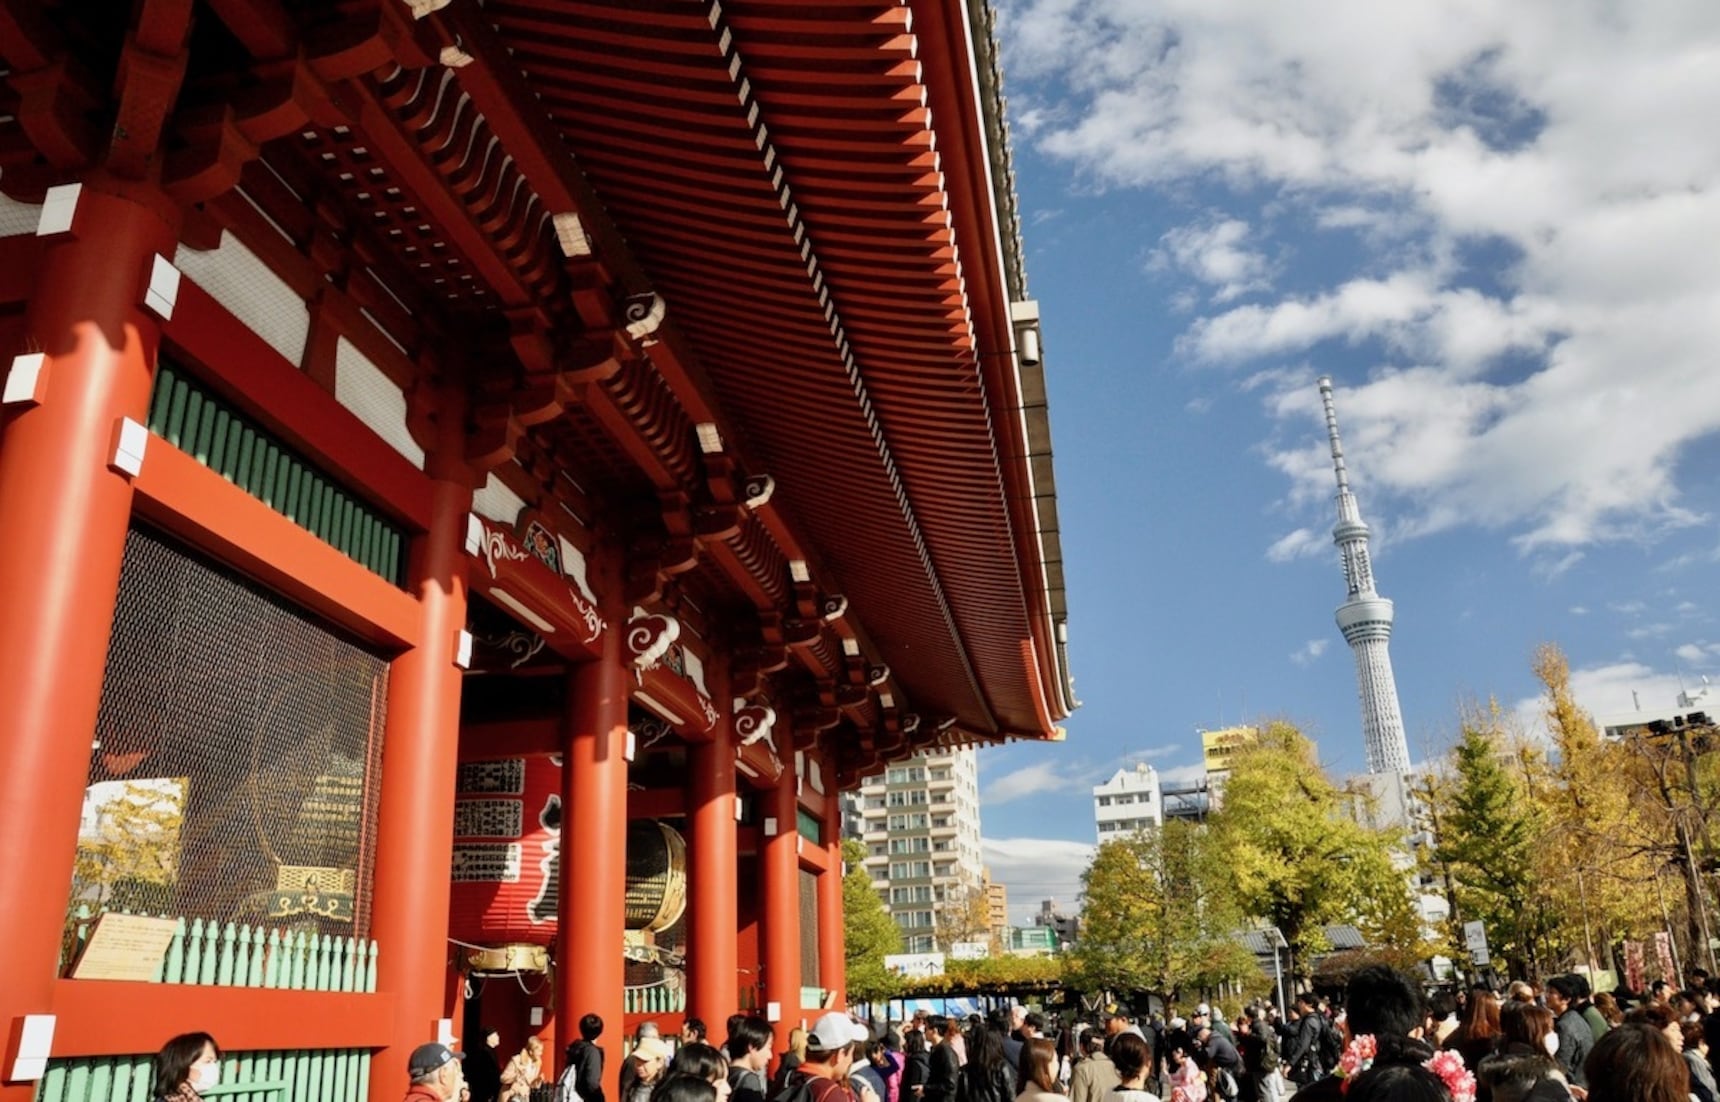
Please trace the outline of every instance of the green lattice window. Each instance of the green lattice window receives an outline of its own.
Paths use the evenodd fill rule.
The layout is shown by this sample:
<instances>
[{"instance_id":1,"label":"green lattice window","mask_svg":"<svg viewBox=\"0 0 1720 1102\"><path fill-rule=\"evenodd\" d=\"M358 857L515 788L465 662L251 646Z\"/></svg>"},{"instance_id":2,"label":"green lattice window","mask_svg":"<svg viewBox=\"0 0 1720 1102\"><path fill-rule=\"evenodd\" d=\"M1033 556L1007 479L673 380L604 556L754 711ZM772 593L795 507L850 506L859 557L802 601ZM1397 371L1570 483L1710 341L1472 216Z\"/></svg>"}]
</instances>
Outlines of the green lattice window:
<instances>
[{"instance_id":1,"label":"green lattice window","mask_svg":"<svg viewBox=\"0 0 1720 1102\"><path fill-rule=\"evenodd\" d=\"M193 381L163 358L157 371L148 420L150 430L338 550L394 584L400 583L405 541L403 532L345 490L230 404Z\"/></svg>"}]
</instances>

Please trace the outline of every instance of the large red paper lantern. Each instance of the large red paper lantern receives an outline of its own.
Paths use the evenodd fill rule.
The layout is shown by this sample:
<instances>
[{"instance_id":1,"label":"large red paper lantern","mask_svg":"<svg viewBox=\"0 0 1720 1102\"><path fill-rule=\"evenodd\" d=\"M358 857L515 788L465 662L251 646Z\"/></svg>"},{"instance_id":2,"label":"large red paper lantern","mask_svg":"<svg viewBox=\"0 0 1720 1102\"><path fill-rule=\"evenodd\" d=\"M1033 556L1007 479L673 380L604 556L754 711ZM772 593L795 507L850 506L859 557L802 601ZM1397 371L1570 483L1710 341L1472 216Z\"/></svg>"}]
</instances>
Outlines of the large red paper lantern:
<instances>
[{"instance_id":1,"label":"large red paper lantern","mask_svg":"<svg viewBox=\"0 0 1720 1102\"><path fill-rule=\"evenodd\" d=\"M462 763L459 767L451 893L450 936L458 941L484 946L519 944L550 946L556 938L559 879L562 765L558 755ZM686 887L686 851L683 837L670 826L653 820L635 820L628 824L626 906L628 928L661 931L676 923L684 911Z\"/></svg>"},{"instance_id":2,"label":"large red paper lantern","mask_svg":"<svg viewBox=\"0 0 1720 1102\"><path fill-rule=\"evenodd\" d=\"M451 894L450 935L457 940L482 945L553 943L557 929L561 812L561 769L559 760L548 755L461 763L458 773Z\"/></svg>"}]
</instances>

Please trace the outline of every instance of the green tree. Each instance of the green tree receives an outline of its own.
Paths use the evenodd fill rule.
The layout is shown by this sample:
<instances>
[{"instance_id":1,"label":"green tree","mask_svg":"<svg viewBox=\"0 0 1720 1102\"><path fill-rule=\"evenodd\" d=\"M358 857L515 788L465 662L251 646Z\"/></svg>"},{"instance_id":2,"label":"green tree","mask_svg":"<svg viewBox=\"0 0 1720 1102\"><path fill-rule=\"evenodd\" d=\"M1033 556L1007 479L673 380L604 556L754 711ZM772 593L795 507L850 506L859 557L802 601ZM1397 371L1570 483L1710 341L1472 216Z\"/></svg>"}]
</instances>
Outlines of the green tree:
<instances>
[{"instance_id":1,"label":"green tree","mask_svg":"<svg viewBox=\"0 0 1720 1102\"><path fill-rule=\"evenodd\" d=\"M1424 949L1408 878L1394 851L1402 847L1402 838L1362 826L1353 814L1360 795L1338 788L1319 766L1313 744L1291 724L1279 720L1265 726L1258 741L1234 754L1219 809L1210 820L1216 845L1234 876L1242 909L1277 926L1291 945L1297 970L1304 975L1312 956L1329 948L1323 928L1332 923L1351 922L1380 947L1408 959L1419 959Z\"/></svg>"},{"instance_id":2,"label":"green tree","mask_svg":"<svg viewBox=\"0 0 1720 1102\"><path fill-rule=\"evenodd\" d=\"M846 870L843 877L844 939L847 993L852 1002L876 1002L894 997L901 988L901 979L886 968L884 958L900 950L900 933L887 911L864 866L865 852L861 844L850 839L844 842L842 850Z\"/></svg>"},{"instance_id":3,"label":"green tree","mask_svg":"<svg viewBox=\"0 0 1720 1102\"><path fill-rule=\"evenodd\" d=\"M944 975L905 981L902 991L907 994L925 996L986 989L1011 990L1035 986L1051 986L1061 982L1065 973L1064 960L1057 956L996 956L972 961L947 961Z\"/></svg>"},{"instance_id":4,"label":"green tree","mask_svg":"<svg viewBox=\"0 0 1720 1102\"><path fill-rule=\"evenodd\" d=\"M1509 742L1497 704L1491 701L1487 710L1471 709L1463 718L1458 742L1451 748L1448 784L1434 787L1438 835L1434 856L1455 882L1456 909L1463 919L1484 922L1492 953L1510 962L1514 974L1539 974L1551 940L1553 921L1538 885L1537 855L1547 829L1541 809L1528 798L1523 776L1511 761L1518 756Z\"/></svg>"},{"instance_id":5,"label":"green tree","mask_svg":"<svg viewBox=\"0 0 1720 1102\"><path fill-rule=\"evenodd\" d=\"M1243 922L1227 864L1206 827L1175 820L1101 845L1083 876L1082 934L1070 955L1070 970L1088 989L1147 990L1173 999L1182 986L1213 987L1227 981L1259 978L1258 964L1234 939Z\"/></svg>"}]
</instances>

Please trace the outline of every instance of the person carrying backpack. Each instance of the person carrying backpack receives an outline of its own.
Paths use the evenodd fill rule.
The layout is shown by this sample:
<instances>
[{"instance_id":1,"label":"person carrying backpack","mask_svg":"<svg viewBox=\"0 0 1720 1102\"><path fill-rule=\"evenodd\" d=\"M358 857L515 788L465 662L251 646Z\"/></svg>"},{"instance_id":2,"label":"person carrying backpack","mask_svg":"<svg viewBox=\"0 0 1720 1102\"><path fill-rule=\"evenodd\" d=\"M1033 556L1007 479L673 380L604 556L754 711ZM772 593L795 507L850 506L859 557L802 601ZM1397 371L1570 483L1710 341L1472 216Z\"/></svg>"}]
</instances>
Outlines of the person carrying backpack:
<instances>
[{"instance_id":1,"label":"person carrying backpack","mask_svg":"<svg viewBox=\"0 0 1720 1102\"><path fill-rule=\"evenodd\" d=\"M819 1018L807 1036L805 1060L788 1075L782 1088L772 1097L771 1102L878 1102L870 1089L858 1093L850 1084L850 1076L858 1050L871 1036L865 1027L840 1012L829 1012Z\"/></svg>"},{"instance_id":2,"label":"person carrying backpack","mask_svg":"<svg viewBox=\"0 0 1720 1102\"><path fill-rule=\"evenodd\" d=\"M1315 996L1303 992L1295 997L1295 1011L1298 1015L1293 1035L1284 1059L1289 1068L1290 1078L1298 1084L1305 1086L1318 1080L1323 1073L1320 1050L1325 1026L1324 1019L1317 1011Z\"/></svg>"},{"instance_id":3,"label":"person carrying backpack","mask_svg":"<svg viewBox=\"0 0 1720 1102\"><path fill-rule=\"evenodd\" d=\"M1351 976L1346 989L1344 1028L1354 1037L1372 1037L1379 1054L1378 1063L1422 1063L1433 1055L1432 1050L1416 1037L1423 1027L1424 1001L1420 986L1415 978L1384 965L1373 965L1361 969ZM1342 1102L1346 1079L1336 1075L1327 1075L1303 1086L1291 1102ZM1339 1050L1342 1056L1343 1045L1340 1039Z\"/></svg>"},{"instance_id":4,"label":"person carrying backpack","mask_svg":"<svg viewBox=\"0 0 1720 1102\"><path fill-rule=\"evenodd\" d=\"M1337 1024L1322 1014L1316 1014L1316 1018L1321 1022L1321 1031L1318 1048L1321 1074L1330 1074L1338 1065L1343 1055L1344 1043L1342 1034Z\"/></svg>"},{"instance_id":5,"label":"person carrying backpack","mask_svg":"<svg viewBox=\"0 0 1720 1102\"><path fill-rule=\"evenodd\" d=\"M580 1039L571 1043L565 1052L564 1070L557 1084L558 1102L605 1102L602 1080L604 1053L596 1043L603 1030L603 1022L600 1016L587 1013L579 1022Z\"/></svg>"}]
</instances>

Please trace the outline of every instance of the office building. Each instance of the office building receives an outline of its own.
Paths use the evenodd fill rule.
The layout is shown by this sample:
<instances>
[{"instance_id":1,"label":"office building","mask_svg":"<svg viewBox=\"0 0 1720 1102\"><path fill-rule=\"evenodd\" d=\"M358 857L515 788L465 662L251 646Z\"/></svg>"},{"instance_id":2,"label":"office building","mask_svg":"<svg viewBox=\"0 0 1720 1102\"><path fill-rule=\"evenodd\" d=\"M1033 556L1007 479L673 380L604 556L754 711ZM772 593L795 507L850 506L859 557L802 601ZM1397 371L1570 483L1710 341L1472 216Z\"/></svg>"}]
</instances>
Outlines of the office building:
<instances>
[{"instance_id":1,"label":"office building","mask_svg":"<svg viewBox=\"0 0 1720 1102\"><path fill-rule=\"evenodd\" d=\"M958 931L961 940L985 935L986 904L981 863L977 759L972 747L925 753L865 781L860 790L867 869L903 935L903 952L931 952L947 946L938 946L938 915L945 911L966 910L977 915L975 929Z\"/></svg>"}]
</instances>

